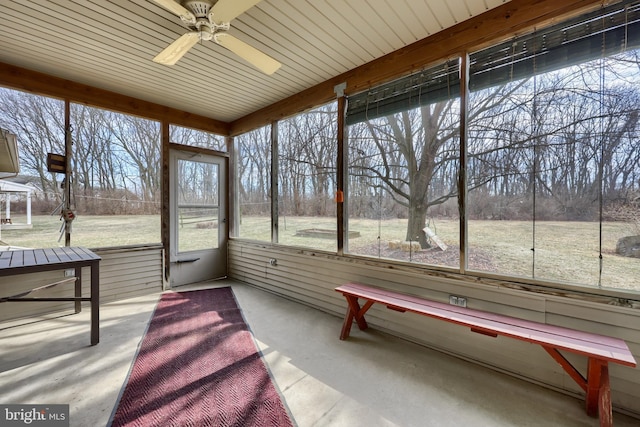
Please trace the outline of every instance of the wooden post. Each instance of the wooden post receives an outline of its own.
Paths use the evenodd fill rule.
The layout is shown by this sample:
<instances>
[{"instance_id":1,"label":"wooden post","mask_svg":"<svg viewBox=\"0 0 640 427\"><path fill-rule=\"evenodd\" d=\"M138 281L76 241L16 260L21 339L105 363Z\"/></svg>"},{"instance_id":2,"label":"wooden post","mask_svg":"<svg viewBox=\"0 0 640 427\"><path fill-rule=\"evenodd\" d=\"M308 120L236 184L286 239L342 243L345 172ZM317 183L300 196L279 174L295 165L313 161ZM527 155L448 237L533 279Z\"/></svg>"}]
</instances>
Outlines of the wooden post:
<instances>
[{"instance_id":1,"label":"wooden post","mask_svg":"<svg viewBox=\"0 0 640 427\"><path fill-rule=\"evenodd\" d=\"M240 228L240 204L238 168L239 160L239 151L237 143L233 137L226 137L225 139L227 150L229 154L227 181L229 190L228 194L227 213L226 217L229 218L228 223L228 232L224 239L228 241L229 236L238 236Z\"/></svg>"},{"instance_id":2,"label":"wooden post","mask_svg":"<svg viewBox=\"0 0 640 427\"><path fill-rule=\"evenodd\" d=\"M348 173L346 166L346 154L347 150L346 135L346 119L347 99L344 94L345 84L335 86L337 98L337 154L336 165L337 169L336 174L336 191L337 237L337 253L342 256L346 249L348 252L348 222L345 216L346 210L346 199L345 195L346 191L346 177Z\"/></svg>"},{"instance_id":3,"label":"wooden post","mask_svg":"<svg viewBox=\"0 0 640 427\"><path fill-rule=\"evenodd\" d=\"M71 202L72 172L71 168L72 148L70 109L70 103L69 99L65 99L65 167L64 196L63 213L69 211L71 207ZM65 237L65 246L71 246L71 222L72 221L63 216L65 227L64 231Z\"/></svg>"},{"instance_id":4,"label":"wooden post","mask_svg":"<svg viewBox=\"0 0 640 427\"><path fill-rule=\"evenodd\" d=\"M466 51L461 57L460 70L460 122L459 126L460 138L460 148L459 146L460 157L458 183L459 234L460 247L459 251L460 273L465 273L468 265L467 258L468 235L466 214L467 194L467 175L466 171L467 165L468 106L469 56Z\"/></svg>"},{"instance_id":5,"label":"wooden post","mask_svg":"<svg viewBox=\"0 0 640 427\"><path fill-rule=\"evenodd\" d=\"M278 243L278 233L279 213L278 204L279 200L278 181L278 159L279 155L278 136L278 122L274 120L271 124L271 175L270 179L271 185L271 239L272 243Z\"/></svg>"},{"instance_id":6,"label":"wooden post","mask_svg":"<svg viewBox=\"0 0 640 427\"><path fill-rule=\"evenodd\" d=\"M170 194L170 149L169 124L167 121L161 122L161 162L162 166L161 171L161 239L164 250L164 284L170 283L170 245L171 241L170 234L170 203L171 199Z\"/></svg>"}]
</instances>

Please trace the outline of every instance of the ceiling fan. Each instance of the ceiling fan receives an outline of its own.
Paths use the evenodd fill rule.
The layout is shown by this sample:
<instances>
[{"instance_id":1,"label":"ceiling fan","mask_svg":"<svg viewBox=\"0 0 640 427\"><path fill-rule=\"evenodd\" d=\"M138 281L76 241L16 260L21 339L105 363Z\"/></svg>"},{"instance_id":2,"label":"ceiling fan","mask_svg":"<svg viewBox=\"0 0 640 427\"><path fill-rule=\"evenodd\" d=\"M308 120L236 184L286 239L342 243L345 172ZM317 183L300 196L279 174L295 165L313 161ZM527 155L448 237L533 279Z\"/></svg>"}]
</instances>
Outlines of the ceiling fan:
<instances>
[{"instance_id":1,"label":"ceiling fan","mask_svg":"<svg viewBox=\"0 0 640 427\"><path fill-rule=\"evenodd\" d=\"M180 2L172 0L152 0L156 3L179 16L184 23L192 30L177 39L155 57L152 61L166 65L173 65L198 42L211 40L236 54L266 74L271 75L280 68L281 64L269 56L228 33L230 26L229 22L262 0L184 0Z\"/></svg>"}]
</instances>

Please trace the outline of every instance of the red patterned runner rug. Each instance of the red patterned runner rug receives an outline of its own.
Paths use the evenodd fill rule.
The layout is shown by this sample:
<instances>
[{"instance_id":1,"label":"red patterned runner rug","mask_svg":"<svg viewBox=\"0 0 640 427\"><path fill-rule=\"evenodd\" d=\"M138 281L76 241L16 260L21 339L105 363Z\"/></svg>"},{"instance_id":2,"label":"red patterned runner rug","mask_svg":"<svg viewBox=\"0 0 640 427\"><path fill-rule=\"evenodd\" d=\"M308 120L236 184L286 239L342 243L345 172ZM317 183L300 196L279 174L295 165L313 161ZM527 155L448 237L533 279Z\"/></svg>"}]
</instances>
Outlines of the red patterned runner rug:
<instances>
[{"instance_id":1,"label":"red patterned runner rug","mask_svg":"<svg viewBox=\"0 0 640 427\"><path fill-rule=\"evenodd\" d=\"M280 427L293 425L278 392L273 384L236 302L231 287L195 291L164 294L159 302L142 343L116 410L112 417L112 426L207 426L224 427L275 426Z\"/></svg>"}]
</instances>

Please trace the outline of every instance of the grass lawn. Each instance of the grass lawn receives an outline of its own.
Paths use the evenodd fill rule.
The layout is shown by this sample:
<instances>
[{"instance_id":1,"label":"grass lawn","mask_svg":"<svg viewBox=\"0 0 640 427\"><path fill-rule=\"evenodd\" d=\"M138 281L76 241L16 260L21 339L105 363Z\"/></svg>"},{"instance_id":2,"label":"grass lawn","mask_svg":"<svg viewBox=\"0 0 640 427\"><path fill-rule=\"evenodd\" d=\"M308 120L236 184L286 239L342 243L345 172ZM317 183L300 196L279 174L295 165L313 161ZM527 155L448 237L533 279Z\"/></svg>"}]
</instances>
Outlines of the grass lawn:
<instances>
[{"instance_id":1,"label":"grass lawn","mask_svg":"<svg viewBox=\"0 0 640 427\"><path fill-rule=\"evenodd\" d=\"M589 286L640 291L640 259L619 256L615 252L617 240L621 237L632 234L632 227L624 223L604 223L602 229L602 278L598 284L600 265L600 237L599 224L591 222L537 222L535 229L535 248L533 244L534 232L532 221L468 221L469 269L537 279L564 282ZM393 258L411 262L426 263L458 268L460 264L459 255L459 222L455 220L434 220L428 225L448 247L446 253L436 248L414 252L405 252L389 249L389 240L405 240L407 221L403 219L390 219L382 221L355 218L350 220L349 231L360 233L359 237L351 237L348 243L349 253L378 257ZM279 221L279 243L332 251L336 250L336 239L301 237L298 232L307 229L317 229L336 230L335 218L281 217ZM245 217L240 225L240 236L244 238L270 241L270 219L265 217Z\"/></svg>"},{"instance_id":2,"label":"grass lawn","mask_svg":"<svg viewBox=\"0 0 640 427\"><path fill-rule=\"evenodd\" d=\"M136 244L157 243L161 242L160 229L160 215L102 216L88 216L78 215L72 224L71 243L75 246L82 246L91 248L117 246ZM44 248L49 247L64 246L64 236L58 241L60 237L60 229L63 223L58 216L40 215L32 217L32 229L14 229L2 230L1 240L12 246ZM26 224L26 215L12 214L12 222Z\"/></svg>"},{"instance_id":3,"label":"grass lawn","mask_svg":"<svg viewBox=\"0 0 640 427\"><path fill-rule=\"evenodd\" d=\"M537 222L534 230L532 223L525 221L470 221L468 225L469 265L470 269L523 277L571 283L590 286L640 291L640 259L623 257L615 253L616 242L621 237L632 234L631 227L624 223L604 223L602 229L602 275L600 284L598 280L601 265L599 248L600 236L599 224L591 222ZM349 253L459 268L459 225L457 220L435 220L428 225L449 248L444 252L437 248L407 252L389 248L389 240L405 240L406 219L391 219L382 221L363 219L352 219L349 225L350 232L358 232L358 236L349 238ZM72 245L91 247L106 247L160 242L160 217L156 215L122 216L80 216L73 222ZM279 242L283 244L332 251L336 250L335 232L324 237L301 236L299 231L311 229L336 230L335 218L301 217L289 217L281 216L279 220ZM64 237L59 241L61 222L57 216L41 216L32 217L33 229L3 230L0 239L9 245L27 247L54 247L64 245ZM244 216L240 225L240 237L263 241L270 241L270 218ZM197 228L197 224L185 224L181 232L185 242L191 242L200 248L216 235L215 230ZM13 223L26 223L26 217L19 215L12 215ZM535 230L535 248L533 243Z\"/></svg>"}]
</instances>

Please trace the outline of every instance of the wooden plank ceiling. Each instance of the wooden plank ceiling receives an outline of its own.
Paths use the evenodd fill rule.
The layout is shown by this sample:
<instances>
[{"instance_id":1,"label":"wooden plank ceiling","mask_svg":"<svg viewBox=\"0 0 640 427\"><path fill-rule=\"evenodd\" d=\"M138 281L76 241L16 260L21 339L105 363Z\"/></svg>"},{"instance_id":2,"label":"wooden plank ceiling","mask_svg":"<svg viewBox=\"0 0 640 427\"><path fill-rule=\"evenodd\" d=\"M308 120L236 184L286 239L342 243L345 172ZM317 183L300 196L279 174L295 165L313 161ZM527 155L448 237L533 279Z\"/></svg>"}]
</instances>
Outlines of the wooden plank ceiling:
<instances>
[{"instance_id":1,"label":"wooden plank ceiling","mask_svg":"<svg viewBox=\"0 0 640 427\"><path fill-rule=\"evenodd\" d=\"M0 62L25 68L221 121L232 122L330 79L503 4L505 0L263 0L231 22L231 34L282 62L282 68L270 76L265 75L235 55L211 41L198 44L173 67L153 63L152 58L179 36L188 31L179 18L150 0L0 0Z\"/></svg>"}]
</instances>

